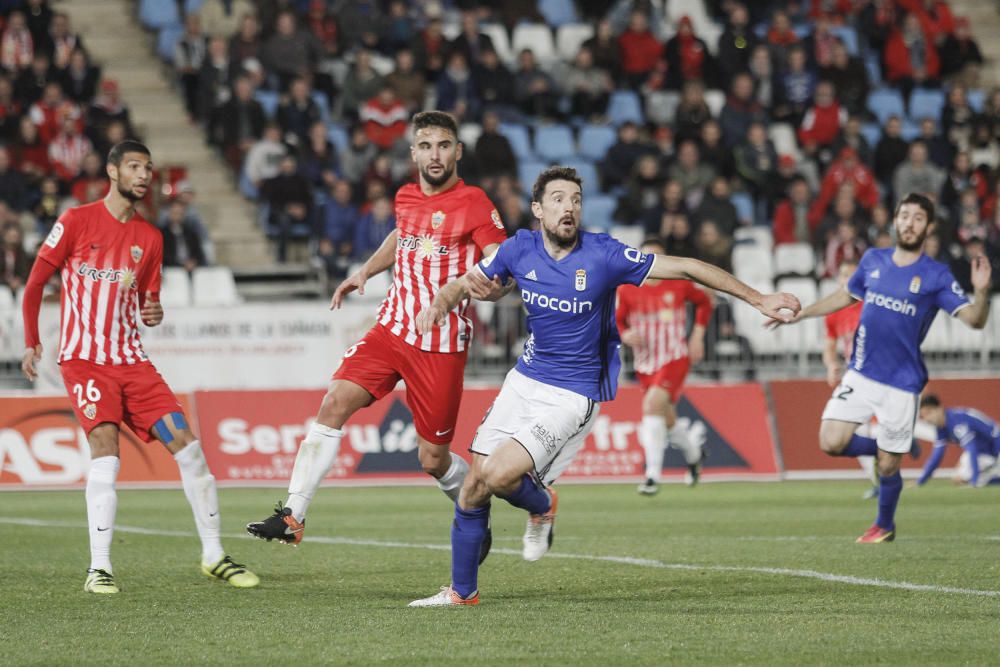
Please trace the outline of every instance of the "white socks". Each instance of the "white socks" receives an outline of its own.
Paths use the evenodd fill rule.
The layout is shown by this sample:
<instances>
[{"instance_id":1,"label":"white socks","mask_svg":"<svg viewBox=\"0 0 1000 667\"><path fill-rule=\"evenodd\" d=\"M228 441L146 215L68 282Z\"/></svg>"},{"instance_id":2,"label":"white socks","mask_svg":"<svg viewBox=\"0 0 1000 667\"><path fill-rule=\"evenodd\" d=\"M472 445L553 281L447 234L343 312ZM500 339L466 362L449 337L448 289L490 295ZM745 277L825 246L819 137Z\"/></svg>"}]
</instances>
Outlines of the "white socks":
<instances>
[{"instance_id":1,"label":"white socks","mask_svg":"<svg viewBox=\"0 0 1000 667\"><path fill-rule=\"evenodd\" d=\"M667 444L667 429L666 420L663 416L647 415L642 418L638 435L640 443L645 453L645 477L659 483L662 472L664 454Z\"/></svg>"},{"instance_id":2,"label":"white socks","mask_svg":"<svg viewBox=\"0 0 1000 667\"><path fill-rule=\"evenodd\" d=\"M670 445L681 451L688 465L692 465L698 463L702 456L701 446L697 445L691 441L687 428L681 425L681 420L678 421L669 433L669 439Z\"/></svg>"},{"instance_id":3,"label":"white socks","mask_svg":"<svg viewBox=\"0 0 1000 667\"><path fill-rule=\"evenodd\" d=\"M110 550L113 536L117 502L115 485L121 461L115 456L104 456L92 460L87 482L85 496L86 500L91 554L90 569L103 569L111 574Z\"/></svg>"},{"instance_id":4,"label":"white socks","mask_svg":"<svg viewBox=\"0 0 1000 667\"><path fill-rule=\"evenodd\" d=\"M285 505L290 508L295 519L301 522L316 491L335 461L338 452L343 431L325 426L314 421L305 438L300 444L291 476L288 499Z\"/></svg>"},{"instance_id":5,"label":"white socks","mask_svg":"<svg viewBox=\"0 0 1000 667\"><path fill-rule=\"evenodd\" d=\"M199 440L194 440L174 455L180 471L184 491L193 512L197 529L202 545L202 562L209 565L214 564L222 558L224 554L220 538L221 522L219 514L217 491L214 477L209 470Z\"/></svg>"},{"instance_id":6,"label":"white socks","mask_svg":"<svg viewBox=\"0 0 1000 667\"><path fill-rule=\"evenodd\" d=\"M468 463L462 458L451 452L451 463L445 474L437 480L438 487L453 501L457 503L462 485L469 469Z\"/></svg>"}]
</instances>

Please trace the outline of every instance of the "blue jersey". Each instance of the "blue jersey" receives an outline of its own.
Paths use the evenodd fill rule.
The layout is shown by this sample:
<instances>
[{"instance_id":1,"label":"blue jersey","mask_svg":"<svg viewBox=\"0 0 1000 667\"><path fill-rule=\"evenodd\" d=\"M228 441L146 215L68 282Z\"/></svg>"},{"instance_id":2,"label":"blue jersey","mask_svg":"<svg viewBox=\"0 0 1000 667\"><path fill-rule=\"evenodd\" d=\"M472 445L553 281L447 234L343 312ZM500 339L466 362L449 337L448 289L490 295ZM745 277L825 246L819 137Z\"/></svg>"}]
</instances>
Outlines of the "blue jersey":
<instances>
[{"instance_id":1,"label":"blue jersey","mask_svg":"<svg viewBox=\"0 0 1000 667\"><path fill-rule=\"evenodd\" d=\"M927 381L928 374L919 348L940 308L952 315L970 302L948 268L924 255L907 267L898 266L892 261L893 248L867 250L847 286L847 292L864 303L855 337L850 367L871 380L912 393L920 393Z\"/></svg>"},{"instance_id":2,"label":"blue jersey","mask_svg":"<svg viewBox=\"0 0 1000 667\"><path fill-rule=\"evenodd\" d=\"M956 442L969 453L972 476L969 481L974 485L978 482L978 455L984 454L996 457L1000 456L1000 425L983 413L971 408L945 409L945 425L937 430L937 438L934 449L917 484L925 483L940 464L949 441Z\"/></svg>"},{"instance_id":3,"label":"blue jersey","mask_svg":"<svg viewBox=\"0 0 1000 667\"><path fill-rule=\"evenodd\" d=\"M604 234L581 232L577 247L559 261L553 259L545 249L541 233L521 230L502 244L492 256L484 259L477 265L489 279L499 276L504 282L512 276L517 282L527 314L528 337L516 367L521 373L540 382L570 390L596 401L609 401L615 397L620 366L620 339L615 320L615 289L622 284L642 284L654 262L654 255L647 255Z\"/></svg>"}]
</instances>

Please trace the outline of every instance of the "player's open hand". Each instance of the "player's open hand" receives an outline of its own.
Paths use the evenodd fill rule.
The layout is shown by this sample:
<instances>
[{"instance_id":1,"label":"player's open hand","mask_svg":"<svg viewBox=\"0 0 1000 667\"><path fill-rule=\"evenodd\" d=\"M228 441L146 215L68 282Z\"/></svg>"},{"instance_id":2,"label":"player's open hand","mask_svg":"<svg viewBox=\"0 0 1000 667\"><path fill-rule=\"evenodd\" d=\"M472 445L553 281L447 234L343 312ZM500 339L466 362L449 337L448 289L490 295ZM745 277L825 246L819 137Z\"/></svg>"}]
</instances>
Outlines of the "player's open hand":
<instances>
[{"instance_id":1,"label":"player's open hand","mask_svg":"<svg viewBox=\"0 0 1000 667\"><path fill-rule=\"evenodd\" d=\"M798 316L802 307L797 297L788 293L775 293L763 295L757 308L761 313L770 318L772 322L768 322L767 327L772 328L779 323L792 323L798 320ZM791 313L780 312L784 310L791 311Z\"/></svg>"},{"instance_id":2,"label":"player's open hand","mask_svg":"<svg viewBox=\"0 0 1000 667\"><path fill-rule=\"evenodd\" d=\"M357 291L359 295L364 295L365 285L369 276L361 270L359 270L339 284L331 298L330 310L338 309L342 306L345 296L353 291Z\"/></svg>"},{"instance_id":3,"label":"player's open hand","mask_svg":"<svg viewBox=\"0 0 1000 667\"><path fill-rule=\"evenodd\" d=\"M631 328L624 331L620 334L621 339L624 344L634 349L640 349L644 347L644 341L640 332L637 329Z\"/></svg>"},{"instance_id":4,"label":"player's open hand","mask_svg":"<svg viewBox=\"0 0 1000 667\"><path fill-rule=\"evenodd\" d=\"M436 326L442 326L448 313L440 307L432 304L419 312L416 318L416 326L418 334L424 334L428 333Z\"/></svg>"},{"instance_id":5,"label":"player's open hand","mask_svg":"<svg viewBox=\"0 0 1000 667\"><path fill-rule=\"evenodd\" d=\"M827 384L831 387L836 387L839 383L841 379L843 368L839 363L830 363L827 367Z\"/></svg>"},{"instance_id":6,"label":"player's open hand","mask_svg":"<svg viewBox=\"0 0 1000 667\"><path fill-rule=\"evenodd\" d=\"M154 300L154 296L152 292L146 291L145 296L144 303L140 311L140 317L144 325L151 327L156 326L162 322L164 314L162 306L158 300Z\"/></svg>"},{"instance_id":7,"label":"player's open hand","mask_svg":"<svg viewBox=\"0 0 1000 667\"><path fill-rule=\"evenodd\" d=\"M970 276L973 289L977 291L990 290L992 269L989 259L984 256L979 256L972 259L971 274Z\"/></svg>"},{"instance_id":8,"label":"player's open hand","mask_svg":"<svg viewBox=\"0 0 1000 667\"><path fill-rule=\"evenodd\" d=\"M504 286L497 275L491 280L487 278L479 270L473 270L466 274L466 284L470 296L475 299L482 301L498 301L506 292Z\"/></svg>"},{"instance_id":9,"label":"player's open hand","mask_svg":"<svg viewBox=\"0 0 1000 667\"><path fill-rule=\"evenodd\" d=\"M24 353L22 360L21 368L23 373L28 380L34 382L38 376L36 366L41 361L43 349L41 343L31 348L27 348Z\"/></svg>"}]
</instances>

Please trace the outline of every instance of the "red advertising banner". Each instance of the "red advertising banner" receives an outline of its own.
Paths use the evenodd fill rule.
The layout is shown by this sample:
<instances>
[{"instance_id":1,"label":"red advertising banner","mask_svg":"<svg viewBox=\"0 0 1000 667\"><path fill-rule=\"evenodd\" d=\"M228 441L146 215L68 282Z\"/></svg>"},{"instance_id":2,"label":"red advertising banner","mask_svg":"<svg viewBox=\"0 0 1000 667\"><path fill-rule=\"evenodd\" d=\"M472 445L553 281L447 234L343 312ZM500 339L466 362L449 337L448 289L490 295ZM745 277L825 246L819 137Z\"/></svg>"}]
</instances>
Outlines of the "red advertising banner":
<instances>
[{"instance_id":1,"label":"red advertising banner","mask_svg":"<svg viewBox=\"0 0 1000 667\"><path fill-rule=\"evenodd\" d=\"M76 421L68 397L0 397L0 488L14 488L54 486L81 486L85 484L90 458L86 436ZM168 451L158 443L144 443L126 428L122 428L120 440L121 469L118 480L123 483L165 483L180 482L177 466ZM179 399L190 417L187 396L179 395Z\"/></svg>"},{"instance_id":2,"label":"red advertising banner","mask_svg":"<svg viewBox=\"0 0 1000 667\"><path fill-rule=\"evenodd\" d=\"M823 453L818 447L818 433L822 411L833 390L825 382L818 380L792 380L788 381L771 381L769 385L784 470L789 471L859 471L857 463L852 458L830 457ZM982 379L952 379L932 380L924 392L937 394L946 407L959 406L976 408L996 418L1000 418L996 397L1000 392L1000 378ZM924 446L921 456L916 460L904 456L903 468L921 469L929 454L930 446ZM948 452L942 465L949 468L956 463L960 452L956 446Z\"/></svg>"},{"instance_id":3,"label":"red advertising banner","mask_svg":"<svg viewBox=\"0 0 1000 667\"><path fill-rule=\"evenodd\" d=\"M211 391L195 393L202 439L210 467L218 480L236 483L284 484L289 479L298 445L323 398L323 391ZM760 385L747 385L690 387L679 404L679 417L688 424L692 437L703 440L710 454L705 467L706 476L778 475L774 446L767 425L765 396ZM405 404L405 392L397 391L353 416L347 424L339 455L327 479L331 481L376 482L426 481L417 459L417 440L410 413ZM594 428L564 480L639 478L643 472L643 455L637 436L641 415L641 391L636 387L623 387L614 402L604 404ZM465 452L498 389L466 389L453 444L455 451ZM681 475L686 468L678 452L670 450L664 463L666 475Z\"/></svg>"}]
</instances>

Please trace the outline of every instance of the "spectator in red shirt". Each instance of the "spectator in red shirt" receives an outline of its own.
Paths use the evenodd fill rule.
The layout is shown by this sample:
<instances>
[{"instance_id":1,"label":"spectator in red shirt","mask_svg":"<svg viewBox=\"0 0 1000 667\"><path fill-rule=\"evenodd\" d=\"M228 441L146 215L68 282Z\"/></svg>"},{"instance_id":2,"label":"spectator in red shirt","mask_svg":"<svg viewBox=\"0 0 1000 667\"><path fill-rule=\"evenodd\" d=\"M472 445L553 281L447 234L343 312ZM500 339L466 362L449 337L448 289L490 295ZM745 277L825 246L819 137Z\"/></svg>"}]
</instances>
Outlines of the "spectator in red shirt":
<instances>
[{"instance_id":1,"label":"spectator in red shirt","mask_svg":"<svg viewBox=\"0 0 1000 667\"><path fill-rule=\"evenodd\" d=\"M845 18L852 14L854 10L852 0L811 0L809 12L809 17L814 20L822 18L839 25L844 23Z\"/></svg>"},{"instance_id":2,"label":"spectator in red shirt","mask_svg":"<svg viewBox=\"0 0 1000 667\"><path fill-rule=\"evenodd\" d=\"M90 140L80 132L77 122L71 117L67 116L62 119L61 131L48 146L49 158L55 173L64 183L70 183L78 176L85 156L93 151L93 146Z\"/></svg>"},{"instance_id":3,"label":"spectator in red shirt","mask_svg":"<svg viewBox=\"0 0 1000 667\"><path fill-rule=\"evenodd\" d=\"M61 122L64 117L70 117L78 122L82 122L80 109L74 104L65 100L59 83L53 81L46 84L42 97L30 107L28 115L33 123L37 126L39 135L43 143L50 143L61 130Z\"/></svg>"},{"instance_id":4,"label":"spectator in red shirt","mask_svg":"<svg viewBox=\"0 0 1000 667\"><path fill-rule=\"evenodd\" d=\"M859 262L861 255L865 252L866 245L863 240L859 238L857 226L850 220L842 217L838 222L834 233L826 245L824 256L824 278L829 278L837 275L839 267L844 261L854 260Z\"/></svg>"},{"instance_id":5,"label":"spectator in red shirt","mask_svg":"<svg viewBox=\"0 0 1000 667\"><path fill-rule=\"evenodd\" d=\"M385 150L391 148L396 141L404 136L409 115L404 104L398 100L392 88L385 86L380 91L377 96L367 101L361 110L360 118L364 125L365 131L370 141L381 149Z\"/></svg>"},{"instance_id":6,"label":"spectator in red shirt","mask_svg":"<svg viewBox=\"0 0 1000 667\"><path fill-rule=\"evenodd\" d=\"M937 50L930 36L924 30L917 16L911 13L904 19L902 27L894 30L887 41L884 53L885 77L888 82L900 88L903 94L904 100L908 100L910 92L916 85L929 85L937 79L940 67Z\"/></svg>"},{"instance_id":7,"label":"spectator in red shirt","mask_svg":"<svg viewBox=\"0 0 1000 667\"><path fill-rule=\"evenodd\" d=\"M772 232L775 246L787 243L813 243L819 220L813 221L809 217L810 201L812 194L805 178L798 176L790 184L787 191L787 197L778 204L775 210Z\"/></svg>"},{"instance_id":8,"label":"spectator in red shirt","mask_svg":"<svg viewBox=\"0 0 1000 667\"><path fill-rule=\"evenodd\" d=\"M845 147L836 161L832 163L822 181L820 191L810 212L810 224L818 225L825 215L829 204L837 194L843 184L847 183L853 186L857 201L865 210L871 210L879 201L879 191L874 175L869 168L858 160L856 151L852 148Z\"/></svg>"},{"instance_id":9,"label":"spectator in red shirt","mask_svg":"<svg viewBox=\"0 0 1000 667\"><path fill-rule=\"evenodd\" d=\"M79 176L73 181L70 192L72 197L80 204L89 203L101 198L107 193L109 186L109 181L103 169L104 161L97 153L91 152L84 157Z\"/></svg>"},{"instance_id":10,"label":"spectator in red shirt","mask_svg":"<svg viewBox=\"0 0 1000 667\"><path fill-rule=\"evenodd\" d=\"M919 21L926 35L936 45L941 45L946 37L954 33L955 27L955 19L947 2L943 0L897 0L897 5L902 9L915 15Z\"/></svg>"},{"instance_id":11,"label":"spectator in red shirt","mask_svg":"<svg viewBox=\"0 0 1000 667\"><path fill-rule=\"evenodd\" d=\"M685 15L679 20L676 35L666 42L664 53L667 65L665 86L673 90L680 90L686 81L697 80L714 80L714 75L712 57L705 42L695 35L690 17Z\"/></svg>"},{"instance_id":12,"label":"spectator in red shirt","mask_svg":"<svg viewBox=\"0 0 1000 667\"><path fill-rule=\"evenodd\" d=\"M642 10L633 10L630 16L628 28L618 37L622 70L631 87L638 88L657 64L663 52L663 46L655 37L649 28L647 15Z\"/></svg>"},{"instance_id":13,"label":"spectator in red shirt","mask_svg":"<svg viewBox=\"0 0 1000 667\"><path fill-rule=\"evenodd\" d=\"M48 155L47 145L42 140L39 134L38 128L27 115L21 117L18 136L13 152L13 159L15 167L24 174L30 183L36 183L50 172L51 167Z\"/></svg>"},{"instance_id":14,"label":"spectator in red shirt","mask_svg":"<svg viewBox=\"0 0 1000 667\"><path fill-rule=\"evenodd\" d=\"M842 108L834 95L834 87L829 81L821 81L817 86L814 96L814 104L808 109L798 130L798 139L807 153L814 154L820 149L827 147L836 140L842 126L846 123L848 115L846 109Z\"/></svg>"}]
</instances>

